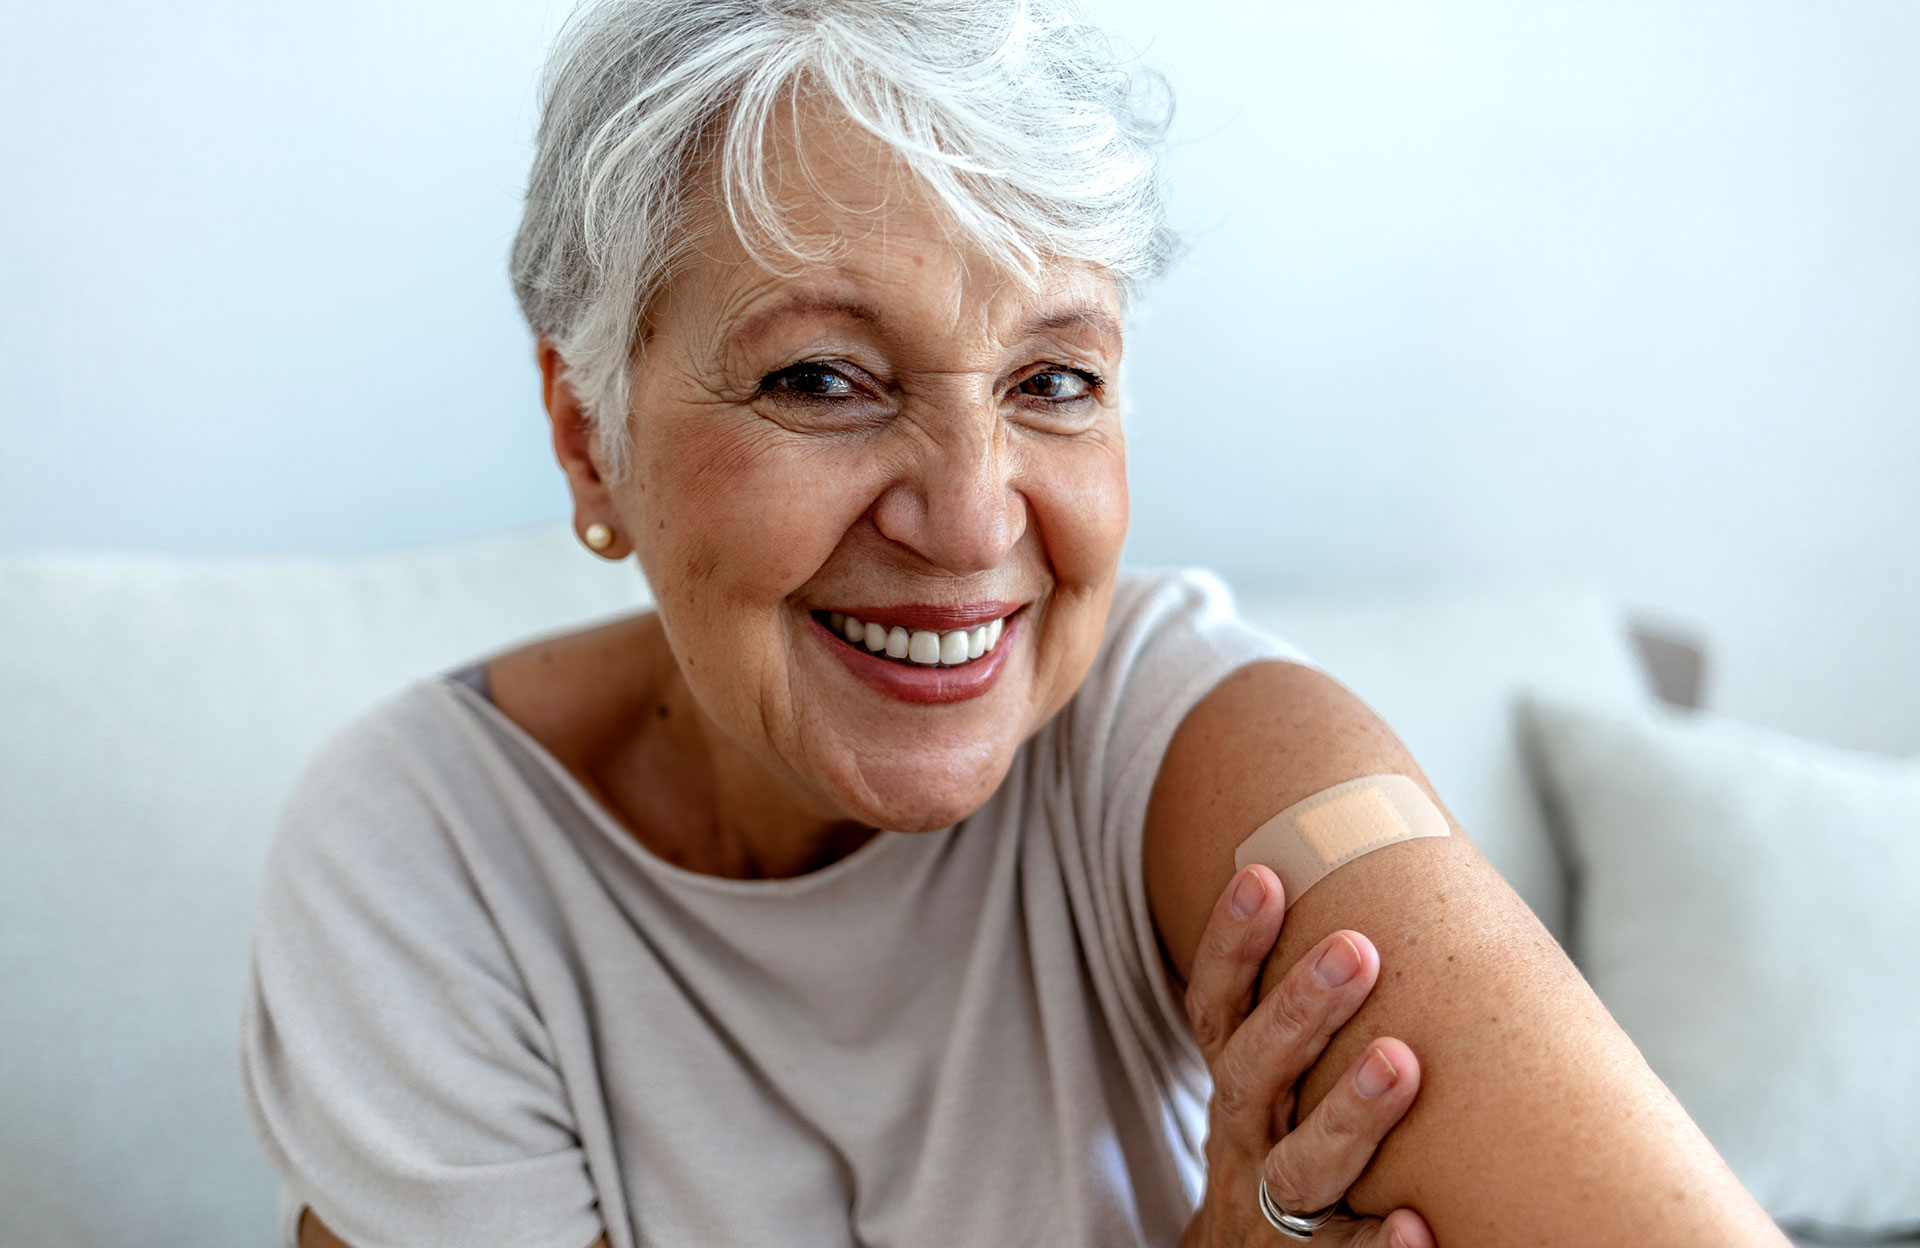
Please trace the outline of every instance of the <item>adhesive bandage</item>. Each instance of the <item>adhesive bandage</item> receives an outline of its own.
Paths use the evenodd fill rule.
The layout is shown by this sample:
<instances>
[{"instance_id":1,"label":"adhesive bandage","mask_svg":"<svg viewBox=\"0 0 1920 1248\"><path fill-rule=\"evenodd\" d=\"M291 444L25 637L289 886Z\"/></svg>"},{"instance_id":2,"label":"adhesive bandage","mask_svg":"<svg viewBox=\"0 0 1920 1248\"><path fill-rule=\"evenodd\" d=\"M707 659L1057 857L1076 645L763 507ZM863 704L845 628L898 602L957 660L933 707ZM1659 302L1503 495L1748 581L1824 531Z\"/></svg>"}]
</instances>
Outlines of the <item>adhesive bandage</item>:
<instances>
[{"instance_id":1,"label":"adhesive bandage","mask_svg":"<svg viewBox=\"0 0 1920 1248\"><path fill-rule=\"evenodd\" d=\"M1273 868L1284 887L1286 904L1290 907L1308 888L1341 866L1385 845L1425 837L1449 836L1447 819L1412 779L1400 774L1381 774L1343 782L1294 804L1262 825L1235 850L1236 871L1255 861Z\"/></svg>"}]
</instances>

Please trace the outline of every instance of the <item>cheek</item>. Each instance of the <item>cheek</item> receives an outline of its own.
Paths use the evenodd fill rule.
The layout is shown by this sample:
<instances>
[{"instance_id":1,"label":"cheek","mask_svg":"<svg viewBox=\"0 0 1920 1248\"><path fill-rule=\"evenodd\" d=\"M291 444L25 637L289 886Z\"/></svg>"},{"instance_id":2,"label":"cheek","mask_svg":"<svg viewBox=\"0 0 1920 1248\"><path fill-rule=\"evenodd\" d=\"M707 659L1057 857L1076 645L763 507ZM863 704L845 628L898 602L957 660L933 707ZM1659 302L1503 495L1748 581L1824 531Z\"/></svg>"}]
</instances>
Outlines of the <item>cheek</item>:
<instances>
[{"instance_id":1,"label":"cheek","mask_svg":"<svg viewBox=\"0 0 1920 1248\"><path fill-rule=\"evenodd\" d=\"M1070 444L1036 457L1028 496L1054 575L1062 589L1103 586L1115 576L1129 521L1129 504L1124 445L1117 436L1110 441Z\"/></svg>"},{"instance_id":2,"label":"cheek","mask_svg":"<svg viewBox=\"0 0 1920 1248\"><path fill-rule=\"evenodd\" d=\"M759 423L716 429L712 423L691 423L654 441L640 470L644 488L642 566L680 583L693 597L759 600L782 597L806 583L819 570L871 499L863 481L849 474L845 456L833 457L817 446L798 445Z\"/></svg>"},{"instance_id":3,"label":"cheek","mask_svg":"<svg viewBox=\"0 0 1920 1248\"><path fill-rule=\"evenodd\" d=\"M1054 579L1054 591L1036 659L1040 717L1044 719L1058 710L1079 686L1096 655L1103 633L1127 528L1129 504L1123 444L1117 438L1110 443L1077 446L1051 464L1029 497Z\"/></svg>"}]
</instances>

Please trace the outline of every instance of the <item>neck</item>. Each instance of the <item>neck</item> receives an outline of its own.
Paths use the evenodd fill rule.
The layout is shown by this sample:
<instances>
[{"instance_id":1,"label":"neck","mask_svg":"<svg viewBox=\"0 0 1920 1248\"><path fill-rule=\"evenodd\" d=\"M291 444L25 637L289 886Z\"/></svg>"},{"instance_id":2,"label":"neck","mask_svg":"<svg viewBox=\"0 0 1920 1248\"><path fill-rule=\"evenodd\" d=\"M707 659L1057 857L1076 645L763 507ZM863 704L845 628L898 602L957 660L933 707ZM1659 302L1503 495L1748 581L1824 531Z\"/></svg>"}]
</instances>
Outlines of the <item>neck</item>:
<instances>
[{"instance_id":1,"label":"neck","mask_svg":"<svg viewBox=\"0 0 1920 1248\"><path fill-rule=\"evenodd\" d=\"M702 844L710 863L693 869L734 878L786 878L820 870L856 851L877 833L873 828L823 813L709 727L712 802L708 836Z\"/></svg>"},{"instance_id":2,"label":"neck","mask_svg":"<svg viewBox=\"0 0 1920 1248\"><path fill-rule=\"evenodd\" d=\"M846 819L737 746L701 709L684 682L657 625L652 632L655 678L645 682L644 694L607 752L592 768L594 786L635 837L651 851L685 869L726 878L749 879L789 878L824 868L860 848L877 830Z\"/></svg>"}]
</instances>

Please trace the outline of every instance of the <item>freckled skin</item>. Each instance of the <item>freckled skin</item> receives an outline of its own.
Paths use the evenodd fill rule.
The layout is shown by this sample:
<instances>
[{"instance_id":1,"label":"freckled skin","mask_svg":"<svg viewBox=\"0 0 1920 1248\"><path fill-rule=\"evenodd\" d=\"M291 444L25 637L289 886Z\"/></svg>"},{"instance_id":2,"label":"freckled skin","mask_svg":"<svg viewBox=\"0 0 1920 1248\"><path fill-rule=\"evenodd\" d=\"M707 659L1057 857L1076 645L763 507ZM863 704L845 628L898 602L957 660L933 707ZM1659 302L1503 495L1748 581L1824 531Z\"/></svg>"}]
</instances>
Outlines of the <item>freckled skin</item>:
<instances>
[{"instance_id":1,"label":"freckled skin","mask_svg":"<svg viewBox=\"0 0 1920 1248\"><path fill-rule=\"evenodd\" d=\"M1439 1244L1502 1248L1549 1244L1557 1248L1787 1248L1787 1244L1607 1013L1558 945L1455 824L1449 836L1390 844L1338 868L1289 903L1277 943L1265 963L1262 1000L1275 993L1289 968L1334 930L1361 932L1377 947L1381 975L1364 1004L1336 1034L1300 1083L1296 1119L1303 1122L1328 1100L1369 1045L1391 1037L1418 1055L1419 1096L1346 1192L1350 1208L1377 1217L1408 1207L1420 1213ZM1148 900L1173 973L1189 978L1210 908L1234 874L1236 846L1275 812L1353 777L1392 772L1411 776L1445 810L1403 745L1359 700L1323 673L1291 663L1252 664L1222 683L1181 725L1162 765L1149 808L1143 850ZM1230 1174L1235 1159L1210 1157L1210 1188L1229 1184L1222 1217L1243 1212L1258 1175Z\"/></svg>"}]
</instances>

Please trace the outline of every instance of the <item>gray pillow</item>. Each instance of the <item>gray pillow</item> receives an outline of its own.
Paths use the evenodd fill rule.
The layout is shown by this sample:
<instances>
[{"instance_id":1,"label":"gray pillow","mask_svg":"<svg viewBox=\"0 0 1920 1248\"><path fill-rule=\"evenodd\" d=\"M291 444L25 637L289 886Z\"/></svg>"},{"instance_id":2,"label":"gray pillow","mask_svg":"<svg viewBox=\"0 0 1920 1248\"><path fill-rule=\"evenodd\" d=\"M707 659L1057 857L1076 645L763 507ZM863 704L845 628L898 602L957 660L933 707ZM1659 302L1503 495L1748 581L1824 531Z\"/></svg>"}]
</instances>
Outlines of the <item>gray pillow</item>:
<instances>
[{"instance_id":1,"label":"gray pillow","mask_svg":"<svg viewBox=\"0 0 1920 1248\"><path fill-rule=\"evenodd\" d=\"M1522 714L1544 795L1567 836L1575 881L1573 951L1601 999L1769 1213L1787 1225L1832 1231L1892 1233L1920 1226L1920 763L1844 751L1707 716L1625 717L1534 698Z\"/></svg>"}]
</instances>

